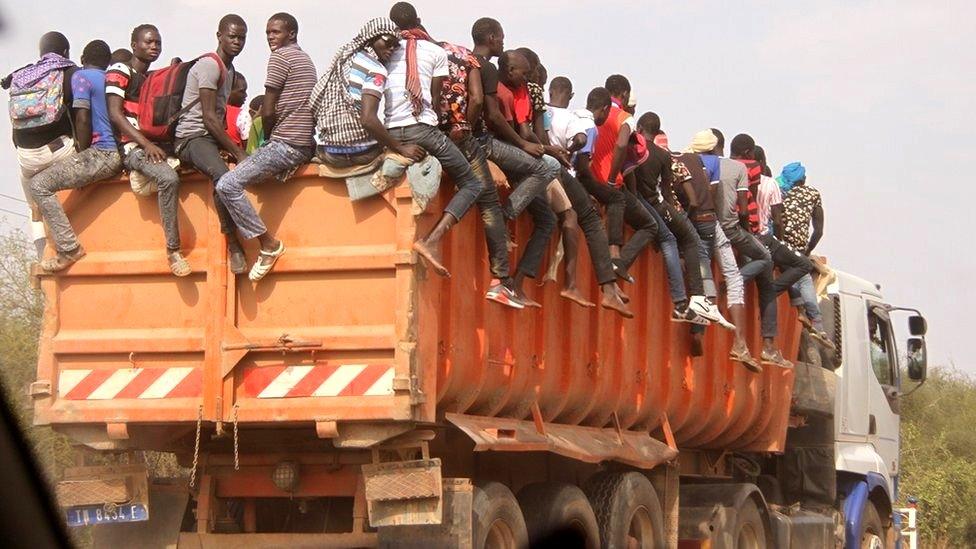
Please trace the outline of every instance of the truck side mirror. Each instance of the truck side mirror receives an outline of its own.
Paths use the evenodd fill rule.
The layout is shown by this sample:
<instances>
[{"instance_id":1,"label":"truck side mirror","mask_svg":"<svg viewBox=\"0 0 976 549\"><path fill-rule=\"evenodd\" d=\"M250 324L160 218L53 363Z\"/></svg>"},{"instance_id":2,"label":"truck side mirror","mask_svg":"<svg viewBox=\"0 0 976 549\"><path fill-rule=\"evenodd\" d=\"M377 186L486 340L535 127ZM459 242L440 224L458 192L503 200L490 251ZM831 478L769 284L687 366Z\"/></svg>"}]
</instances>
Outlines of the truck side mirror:
<instances>
[{"instance_id":1,"label":"truck side mirror","mask_svg":"<svg viewBox=\"0 0 976 549\"><path fill-rule=\"evenodd\" d=\"M924 317L920 315L914 315L908 318L909 324L910 334L914 336L924 336L927 332L927 323Z\"/></svg>"},{"instance_id":2,"label":"truck side mirror","mask_svg":"<svg viewBox=\"0 0 976 549\"><path fill-rule=\"evenodd\" d=\"M907 372L910 380L917 382L922 382L926 379L927 373L927 354L925 340L919 337L913 337L908 340ZM922 317L912 317L916 319Z\"/></svg>"}]
</instances>

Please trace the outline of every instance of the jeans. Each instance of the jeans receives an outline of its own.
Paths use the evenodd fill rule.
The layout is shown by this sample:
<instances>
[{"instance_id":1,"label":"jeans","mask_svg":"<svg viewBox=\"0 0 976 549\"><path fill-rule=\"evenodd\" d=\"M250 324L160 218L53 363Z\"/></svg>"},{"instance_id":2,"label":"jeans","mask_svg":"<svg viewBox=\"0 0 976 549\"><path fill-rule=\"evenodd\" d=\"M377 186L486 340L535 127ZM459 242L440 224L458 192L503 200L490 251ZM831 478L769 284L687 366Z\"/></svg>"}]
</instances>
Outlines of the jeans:
<instances>
[{"instance_id":1,"label":"jeans","mask_svg":"<svg viewBox=\"0 0 976 549\"><path fill-rule=\"evenodd\" d=\"M808 258L786 246L771 234L759 236L760 241L766 246L771 255L774 265L780 269L782 273L773 281L774 289L778 295L792 287L804 276L809 274L813 268L813 264Z\"/></svg>"},{"instance_id":2,"label":"jeans","mask_svg":"<svg viewBox=\"0 0 976 549\"><path fill-rule=\"evenodd\" d=\"M445 212L453 216L456 220L460 220L481 195L485 184L477 177L463 154L445 134L433 126L422 124L415 124L410 126L387 129L392 137L400 142L419 145L440 162L444 171L450 176L458 189L445 208Z\"/></svg>"},{"instance_id":3,"label":"jeans","mask_svg":"<svg viewBox=\"0 0 976 549\"><path fill-rule=\"evenodd\" d=\"M509 178L513 190L509 197L509 217L514 218L521 214L536 197L544 196L548 184L559 176L560 166L559 162L553 158L548 156L536 158L516 147L503 141L493 138L489 133L477 137L489 159L501 168Z\"/></svg>"},{"instance_id":4,"label":"jeans","mask_svg":"<svg viewBox=\"0 0 976 549\"><path fill-rule=\"evenodd\" d=\"M286 172L308 161L312 155L314 147L298 147L276 139L271 139L232 170L223 175L216 183L216 190L221 200L227 208L242 237L252 239L267 232L266 226L251 203L244 194L244 188L259 183L274 175Z\"/></svg>"},{"instance_id":5,"label":"jeans","mask_svg":"<svg viewBox=\"0 0 976 549\"><path fill-rule=\"evenodd\" d=\"M651 205L646 199L640 197L640 202L655 220L658 225L657 242L663 256L668 279L670 295L673 303L679 303L687 300L687 292L684 281L677 239L667 225L665 220L655 206ZM696 245L693 255L697 258L698 250ZM698 277L700 285L701 276L699 272Z\"/></svg>"},{"instance_id":6,"label":"jeans","mask_svg":"<svg viewBox=\"0 0 976 549\"><path fill-rule=\"evenodd\" d=\"M659 226L652 215L641 203L639 198L628 190L621 189L625 201L624 220L635 232L620 251L620 259L627 270L631 267L641 252L658 236Z\"/></svg>"},{"instance_id":7,"label":"jeans","mask_svg":"<svg viewBox=\"0 0 976 549\"><path fill-rule=\"evenodd\" d=\"M194 168L208 177L214 182L218 181L224 174L230 171L220 154L220 149L215 139L207 135L188 139L177 144L178 155L181 162ZM232 217L214 188L214 202L222 233L226 235L232 235L236 228Z\"/></svg>"},{"instance_id":8,"label":"jeans","mask_svg":"<svg viewBox=\"0 0 976 549\"><path fill-rule=\"evenodd\" d=\"M516 216L527 209L532 217L534 227L517 268L519 273L532 278L536 277L549 241L558 221L545 199L545 190L549 183L559 175L558 162L548 157L538 159L509 144L487 135L477 138L487 158L496 164L507 176L514 189L509 196L510 209L509 215ZM554 168L549 162L557 162Z\"/></svg>"},{"instance_id":9,"label":"jeans","mask_svg":"<svg viewBox=\"0 0 976 549\"><path fill-rule=\"evenodd\" d=\"M510 275L510 269L507 245L508 239L508 231L499 198L497 189L487 163L487 156L480 144L471 134L467 134L455 144L468 161L475 175L483 184L483 190L476 203L481 213L488 252L490 272L495 279L506 280Z\"/></svg>"},{"instance_id":10,"label":"jeans","mask_svg":"<svg viewBox=\"0 0 976 549\"><path fill-rule=\"evenodd\" d=\"M657 212L664 220L665 225L674 236L685 262L687 274L687 294L694 296L704 295L704 288L699 251L701 244L697 230L686 214L667 202L660 202L655 208Z\"/></svg>"},{"instance_id":11,"label":"jeans","mask_svg":"<svg viewBox=\"0 0 976 549\"><path fill-rule=\"evenodd\" d=\"M738 254L743 261L747 261L740 270L744 283L755 277L759 293L759 301L761 317L761 330L763 338L771 338L777 336L777 307L776 298L777 294L773 281L773 262L769 250L753 235L742 227L736 224L729 223L722 228Z\"/></svg>"},{"instance_id":12,"label":"jeans","mask_svg":"<svg viewBox=\"0 0 976 549\"><path fill-rule=\"evenodd\" d=\"M617 188L595 181L585 176L581 181L588 192L602 204L606 207L607 225L608 236L610 245L617 246L624 246L624 220L627 208L627 201L622 188Z\"/></svg>"},{"instance_id":13,"label":"jeans","mask_svg":"<svg viewBox=\"0 0 976 549\"><path fill-rule=\"evenodd\" d=\"M79 153L59 161L35 175L30 181L31 197L37 204L43 218L47 222L57 252L69 252L79 248L79 243L61 204L54 193L61 190L82 188L94 182L110 178L121 173L122 165L121 156L116 149L104 150L91 147Z\"/></svg>"},{"instance_id":14,"label":"jeans","mask_svg":"<svg viewBox=\"0 0 976 549\"><path fill-rule=\"evenodd\" d=\"M577 216L577 221L584 234L597 281L601 285L614 282L616 277L611 264L608 238L600 215L582 184L565 169L561 169L559 179L568 197Z\"/></svg>"},{"instance_id":15,"label":"jeans","mask_svg":"<svg viewBox=\"0 0 976 549\"><path fill-rule=\"evenodd\" d=\"M350 168L356 166L361 166L368 165L384 152L384 148L378 144L368 149L360 152L351 154L347 153L334 153L326 151L324 147L318 147L316 155L323 163L336 168Z\"/></svg>"},{"instance_id":16,"label":"jeans","mask_svg":"<svg viewBox=\"0 0 976 549\"><path fill-rule=\"evenodd\" d=\"M134 148L125 156L124 165L129 171L138 171L157 183L158 189L157 199L161 222L163 228L167 251L172 252L180 250L181 246L180 235L178 225L178 189L180 182L178 174L166 161L158 162L150 162L141 148Z\"/></svg>"},{"instance_id":17,"label":"jeans","mask_svg":"<svg viewBox=\"0 0 976 549\"><path fill-rule=\"evenodd\" d=\"M31 149L21 148L16 148L20 172L20 179L24 195L31 209L31 231L39 259L43 257L46 238L43 220L38 217L37 205L31 195L30 181L33 176L56 162L75 155L74 140L69 136L62 136L41 147Z\"/></svg>"},{"instance_id":18,"label":"jeans","mask_svg":"<svg viewBox=\"0 0 976 549\"><path fill-rule=\"evenodd\" d=\"M744 305L744 283L736 262L735 255L730 242L716 220L696 220L692 222L700 238L699 257L705 295L714 300L717 296L717 289L715 285L711 268L711 262L713 251L718 254L719 265L726 285L726 302L728 306ZM692 333L704 333L706 327L695 324L692 328Z\"/></svg>"},{"instance_id":19,"label":"jeans","mask_svg":"<svg viewBox=\"0 0 976 549\"><path fill-rule=\"evenodd\" d=\"M819 307L819 303L818 298L811 274L806 274L799 279L789 290L792 305L797 306L803 306L807 317L809 318L815 329L820 332L824 331L823 317Z\"/></svg>"}]
</instances>

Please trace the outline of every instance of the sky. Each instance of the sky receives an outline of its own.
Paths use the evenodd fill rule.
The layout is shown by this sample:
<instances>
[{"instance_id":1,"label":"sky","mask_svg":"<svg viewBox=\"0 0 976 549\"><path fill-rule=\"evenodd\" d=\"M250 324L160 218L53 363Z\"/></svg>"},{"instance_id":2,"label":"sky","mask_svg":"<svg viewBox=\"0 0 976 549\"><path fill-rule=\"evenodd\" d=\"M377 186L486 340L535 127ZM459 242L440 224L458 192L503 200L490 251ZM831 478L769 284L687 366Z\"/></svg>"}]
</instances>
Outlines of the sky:
<instances>
[{"instance_id":1,"label":"sky","mask_svg":"<svg viewBox=\"0 0 976 549\"><path fill-rule=\"evenodd\" d=\"M419 0L413 2L432 37L470 46L470 27L476 18L490 15L504 24L507 48L527 46L538 52L551 77L569 76L576 90L574 105L581 107L587 92L613 73L628 75L638 100L638 112L658 112L674 149L684 145L700 129L717 126L728 138L746 132L765 148L774 171L795 160L807 166L808 183L821 190L826 216L825 236L817 249L835 267L880 284L889 303L920 308L929 320L929 365L951 365L976 375L976 345L970 345L968 312L976 311L974 246L965 220L975 217L976 191L965 170L973 159L971 143L962 140L976 129L976 50L970 44L976 32L976 4L963 1L918 2L820 1L673 2L618 0L614 2ZM226 13L239 13L250 25L249 41L234 65L248 77L252 96L261 92L269 52L262 29L274 11L289 11L300 20L299 42L323 72L338 46L350 40L368 18L387 15L391 2L324 2L320 0L233 1L173 0L162 2L75 2L47 0L39 10L24 10L22 2L0 2L5 27L0 36L0 57L3 73L35 60L37 39L48 30L60 30L70 39L75 60L88 41L99 37L115 48L128 47L130 30L139 23L155 23L163 36L162 61L177 56L187 59L214 49L217 20ZM21 197L15 150L9 145L0 147L0 193ZM27 227L23 218L0 211L4 229ZM24 211L20 203L0 196L0 209ZM0 135L9 135L9 120L0 116Z\"/></svg>"}]
</instances>

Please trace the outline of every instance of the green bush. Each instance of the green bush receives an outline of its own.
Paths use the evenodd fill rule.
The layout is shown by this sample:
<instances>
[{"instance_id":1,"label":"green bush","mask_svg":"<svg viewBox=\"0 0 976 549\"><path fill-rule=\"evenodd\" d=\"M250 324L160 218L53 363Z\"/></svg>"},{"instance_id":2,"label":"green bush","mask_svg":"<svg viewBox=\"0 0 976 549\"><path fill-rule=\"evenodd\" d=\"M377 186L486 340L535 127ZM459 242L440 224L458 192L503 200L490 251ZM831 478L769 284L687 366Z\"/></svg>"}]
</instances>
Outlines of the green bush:
<instances>
[{"instance_id":1,"label":"green bush","mask_svg":"<svg viewBox=\"0 0 976 549\"><path fill-rule=\"evenodd\" d=\"M976 386L976 380L954 369L938 368L931 370L927 383L912 395L903 399L901 432L902 438L900 486L899 491L903 505L909 496L918 499L920 532L925 547L976 547L976 474Z\"/></svg>"}]
</instances>

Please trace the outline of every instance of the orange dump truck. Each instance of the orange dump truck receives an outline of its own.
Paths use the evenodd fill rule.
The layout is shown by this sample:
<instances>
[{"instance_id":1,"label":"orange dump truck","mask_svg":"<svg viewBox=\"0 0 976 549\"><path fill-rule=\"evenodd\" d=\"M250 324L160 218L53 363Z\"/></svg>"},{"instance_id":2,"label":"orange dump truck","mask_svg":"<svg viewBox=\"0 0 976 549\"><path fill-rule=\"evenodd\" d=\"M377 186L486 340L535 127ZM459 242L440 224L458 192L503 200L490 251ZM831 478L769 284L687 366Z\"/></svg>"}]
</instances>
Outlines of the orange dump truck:
<instances>
[{"instance_id":1,"label":"orange dump truck","mask_svg":"<svg viewBox=\"0 0 976 549\"><path fill-rule=\"evenodd\" d=\"M266 183L251 194L268 226L289 248L268 277L256 284L230 273L209 182L195 172L182 174L180 225L192 275L177 280L168 271L155 199L135 196L124 177L61 196L88 255L62 274L39 276L46 303L37 380L31 387L38 421L99 452L136 455L137 450L173 451L192 474L181 482L147 478L146 467L131 458L126 465L86 466L67 471L56 492L71 525L94 524L96 545L123 547L182 546L435 547L518 547L556 531L608 547L706 546L721 537L738 547L773 546L792 518L768 505L771 491L789 492L775 467L792 450L788 430L831 412L793 385L830 384L826 368L767 369L758 375L727 359L731 334L717 327L708 328L704 357L689 356L688 324L672 324L663 260L652 250L631 271L639 283L627 287L636 318L628 321L605 309L579 307L559 297L556 283L528 288L544 308L516 312L483 299L489 277L483 233L478 213L467 216L444 243L451 279L436 277L410 249L416 234L427 232L451 191L444 190L423 214L415 216L409 186L403 185L371 199L351 203L344 182L323 178L309 165L286 183ZM802 335L793 310L782 298L779 345L795 360ZM750 304L749 342L759 349L758 314ZM581 287L596 299L598 288L587 268L580 268ZM516 242L524 242L531 227L526 220L516 228ZM832 516L816 529L833 540Z\"/></svg>"}]
</instances>

